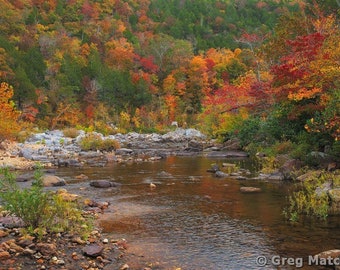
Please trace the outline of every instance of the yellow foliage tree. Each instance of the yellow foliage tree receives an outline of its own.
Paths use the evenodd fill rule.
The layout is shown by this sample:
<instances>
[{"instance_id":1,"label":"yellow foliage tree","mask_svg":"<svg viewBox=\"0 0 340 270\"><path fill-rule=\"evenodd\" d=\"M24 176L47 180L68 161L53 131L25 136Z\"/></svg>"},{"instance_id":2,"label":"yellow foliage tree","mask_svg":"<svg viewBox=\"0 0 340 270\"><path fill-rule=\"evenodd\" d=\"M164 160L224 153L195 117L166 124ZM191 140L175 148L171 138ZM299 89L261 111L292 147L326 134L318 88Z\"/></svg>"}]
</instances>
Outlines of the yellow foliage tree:
<instances>
[{"instance_id":1,"label":"yellow foliage tree","mask_svg":"<svg viewBox=\"0 0 340 270\"><path fill-rule=\"evenodd\" d=\"M0 83L0 140L9 139L13 139L16 134L20 128L18 121L19 116L20 112L15 109L15 104L11 99L14 93L12 86L4 82Z\"/></svg>"}]
</instances>

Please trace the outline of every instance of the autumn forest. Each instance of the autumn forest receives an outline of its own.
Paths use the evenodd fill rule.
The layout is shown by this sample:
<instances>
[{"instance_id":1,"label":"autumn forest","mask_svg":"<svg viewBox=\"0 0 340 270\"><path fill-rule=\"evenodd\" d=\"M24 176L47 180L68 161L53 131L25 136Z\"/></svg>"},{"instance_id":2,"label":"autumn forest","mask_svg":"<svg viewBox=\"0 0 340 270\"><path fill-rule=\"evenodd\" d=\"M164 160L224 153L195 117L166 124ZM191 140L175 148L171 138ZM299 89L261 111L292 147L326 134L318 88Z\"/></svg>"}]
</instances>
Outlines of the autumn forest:
<instances>
[{"instance_id":1,"label":"autumn forest","mask_svg":"<svg viewBox=\"0 0 340 270\"><path fill-rule=\"evenodd\" d=\"M182 127L194 127L209 135L222 141L238 136L243 147L254 148L276 145L279 150L288 148L295 151L295 156L302 156L309 151L327 151L337 156L340 152L340 31L339 27L340 1L301 0L103 0L1 0L0 17L0 138L15 138L19 131L32 128L49 129L72 127L88 130L95 130L106 134L131 131L144 132L163 132L171 128L171 123L175 121Z\"/></svg>"}]
</instances>

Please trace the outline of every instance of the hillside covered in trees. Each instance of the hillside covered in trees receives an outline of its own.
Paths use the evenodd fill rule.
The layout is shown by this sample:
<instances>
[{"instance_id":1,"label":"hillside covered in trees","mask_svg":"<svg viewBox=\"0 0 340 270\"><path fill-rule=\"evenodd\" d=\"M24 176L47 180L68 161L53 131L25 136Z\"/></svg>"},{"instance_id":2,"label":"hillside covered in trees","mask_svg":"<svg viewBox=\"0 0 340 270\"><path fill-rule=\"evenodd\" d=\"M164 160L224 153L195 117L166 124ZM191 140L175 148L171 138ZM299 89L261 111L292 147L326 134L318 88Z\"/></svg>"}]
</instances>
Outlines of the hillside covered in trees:
<instances>
[{"instance_id":1,"label":"hillside covered in trees","mask_svg":"<svg viewBox=\"0 0 340 270\"><path fill-rule=\"evenodd\" d=\"M313 150L339 153L340 123L340 62L339 1L298 0L292 1L268 0L261 1L249 0L72 0L1 0L0 19L0 119L0 138L7 138L15 135L21 128L33 125L51 129L72 126L108 133L132 130L144 132L166 130L174 120L181 126L197 126L207 133L222 140L238 135L244 147L255 142L269 144L281 143L281 147L296 148L297 155Z\"/></svg>"}]
</instances>

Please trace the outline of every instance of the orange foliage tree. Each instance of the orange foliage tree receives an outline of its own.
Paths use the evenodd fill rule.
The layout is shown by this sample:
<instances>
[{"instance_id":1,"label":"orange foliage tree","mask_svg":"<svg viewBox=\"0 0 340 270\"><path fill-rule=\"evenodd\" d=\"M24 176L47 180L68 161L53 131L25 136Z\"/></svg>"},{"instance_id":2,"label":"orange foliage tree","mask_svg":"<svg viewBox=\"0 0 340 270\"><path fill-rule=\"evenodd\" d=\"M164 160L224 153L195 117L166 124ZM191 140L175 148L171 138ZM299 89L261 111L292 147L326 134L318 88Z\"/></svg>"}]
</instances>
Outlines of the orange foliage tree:
<instances>
[{"instance_id":1,"label":"orange foliage tree","mask_svg":"<svg viewBox=\"0 0 340 270\"><path fill-rule=\"evenodd\" d=\"M300 121L301 125L305 125L306 131L319 133L322 132L331 135L335 140L340 140L340 129L339 120L340 116L339 101L339 82L340 76L339 61L340 53L339 44L340 32L336 24L336 19L332 16L327 17L322 17L314 22L314 33L297 37L293 40L288 41L291 47L291 51L285 56L281 58L281 63L273 67L274 79L274 87L277 100L283 106L291 109L288 112L287 118L292 121Z\"/></svg>"},{"instance_id":2,"label":"orange foliage tree","mask_svg":"<svg viewBox=\"0 0 340 270\"><path fill-rule=\"evenodd\" d=\"M14 102L11 99L14 93L13 88L8 84L3 81L0 85L0 139L8 139L13 138L15 134L19 131L20 127L18 121L19 116L20 112L16 110Z\"/></svg>"}]
</instances>

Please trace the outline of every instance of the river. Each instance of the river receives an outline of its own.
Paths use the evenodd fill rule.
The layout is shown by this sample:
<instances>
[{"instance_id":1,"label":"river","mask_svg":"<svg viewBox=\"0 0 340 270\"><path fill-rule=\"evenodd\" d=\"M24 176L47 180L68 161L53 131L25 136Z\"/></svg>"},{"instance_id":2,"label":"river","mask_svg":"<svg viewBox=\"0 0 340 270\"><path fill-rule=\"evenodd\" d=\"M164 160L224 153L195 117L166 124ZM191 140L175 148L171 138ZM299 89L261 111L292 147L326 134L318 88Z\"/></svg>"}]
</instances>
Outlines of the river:
<instances>
[{"instance_id":1,"label":"river","mask_svg":"<svg viewBox=\"0 0 340 270\"><path fill-rule=\"evenodd\" d=\"M194 157L171 157L155 162L113 164L99 168L66 168L58 169L56 174L64 178L68 183L67 188L73 192L100 201L108 201L112 204L99 221L104 233L111 237L122 237L127 239L129 252L134 255L128 263L132 269L141 269L138 261L149 262L152 269L185 269L189 270L242 269L323 269L319 266L308 266L308 256L326 250L340 248L340 218L332 217L327 221L314 222L310 220L294 224L286 221L281 213L287 202L287 195L293 184L278 182L266 182L258 180L238 180L230 178L217 178L207 171L213 163L222 164L223 162L236 163L239 167L249 169L256 174L250 159L210 159L206 157L196 156ZM98 189L89 186L87 181L100 179L112 180L121 184L120 188ZM263 192L251 194L240 193L241 186L260 187ZM90 180L76 180L75 175L86 174ZM259 264L263 261L256 261L259 256L265 256L267 262L263 267ZM150 188L150 183L156 184L156 188Z\"/></svg>"}]
</instances>

